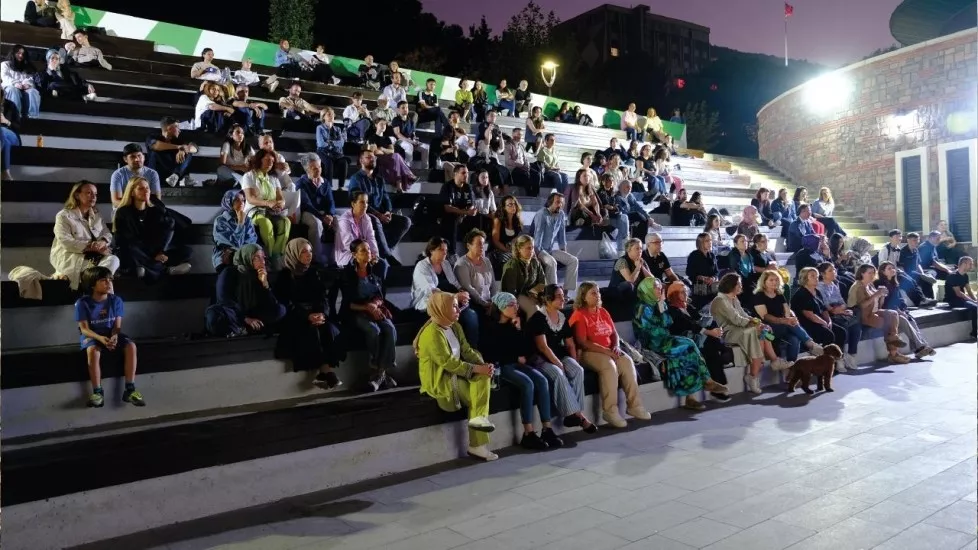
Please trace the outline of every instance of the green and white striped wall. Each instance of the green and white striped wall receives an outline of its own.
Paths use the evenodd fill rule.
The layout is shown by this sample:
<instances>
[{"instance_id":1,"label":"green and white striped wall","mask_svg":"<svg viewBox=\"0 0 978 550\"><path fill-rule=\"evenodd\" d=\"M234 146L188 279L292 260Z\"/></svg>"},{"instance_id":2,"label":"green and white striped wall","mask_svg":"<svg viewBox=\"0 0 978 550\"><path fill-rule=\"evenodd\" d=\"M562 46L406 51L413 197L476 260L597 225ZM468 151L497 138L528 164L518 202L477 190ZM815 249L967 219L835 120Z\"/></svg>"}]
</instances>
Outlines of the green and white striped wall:
<instances>
[{"instance_id":1,"label":"green and white striped wall","mask_svg":"<svg viewBox=\"0 0 978 550\"><path fill-rule=\"evenodd\" d=\"M154 41L157 51L197 56L204 47L213 48L217 59L233 62L248 58L261 65L273 65L278 44L145 19L74 5L77 27L94 26L105 28L110 34L126 38ZM533 104L543 106L545 114L554 114L565 100L572 105L578 105L598 124L613 128L619 127L621 111L579 103L559 98L534 93ZM436 81L436 90L442 100L453 100L459 84L458 78L417 71L401 67L415 84L422 86L429 77ZM0 3L0 21L22 21L26 1L11 0ZM355 75L362 60L333 56L330 65L338 75ZM680 146L685 146L685 125L665 121L664 128ZM495 85L487 85L491 101L494 101Z\"/></svg>"}]
</instances>

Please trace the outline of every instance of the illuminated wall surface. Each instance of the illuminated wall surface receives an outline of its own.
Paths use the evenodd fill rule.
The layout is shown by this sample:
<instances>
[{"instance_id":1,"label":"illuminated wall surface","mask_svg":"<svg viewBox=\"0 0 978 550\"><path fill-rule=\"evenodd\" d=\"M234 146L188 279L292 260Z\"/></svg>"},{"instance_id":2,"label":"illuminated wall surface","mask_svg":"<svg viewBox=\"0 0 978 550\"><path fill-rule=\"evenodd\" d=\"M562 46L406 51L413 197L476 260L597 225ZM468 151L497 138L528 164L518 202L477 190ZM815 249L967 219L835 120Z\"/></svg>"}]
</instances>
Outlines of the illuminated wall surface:
<instances>
[{"instance_id":1,"label":"illuminated wall surface","mask_svg":"<svg viewBox=\"0 0 978 550\"><path fill-rule=\"evenodd\" d=\"M111 34L121 37L156 42L156 51L196 56L206 47L213 48L216 59L227 61L232 69L237 68L236 63L245 58L250 58L257 64L273 66L277 44L140 18L78 6L74 6L77 27L93 26L105 28ZM620 111L578 103L558 98L533 93L533 104L543 106L546 116L558 111L561 103L567 101L572 105L578 105L599 125L615 128L620 126ZM401 67L401 71L408 74L413 82L422 87L428 78L435 79L437 92L442 100L454 100L454 94L458 89L459 79ZM333 56L331 62L331 67L338 76L355 75L362 60ZM4 21L22 21L25 2L10 1L0 4L0 18ZM685 144L684 125L664 121L665 130L681 144ZM487 85L490 101L495 103L495 85ZM515 87L518 82L518 76L509 82L509 87Z\"/></svg>"},{"instance_id":2,"label":"illuminated wall surface","mask_svg":"<svg viewBox=\"0 0 978 550\"><path fill-rule=\"evenodd\" d=\"M831 188L838 202L886 228L897 226L895 153L928 146L931 221L939 219L937 145L976 138L978 93L978 31L971 29L905 48L840 69L789 91L767 104L758 112L758 137L760 157L793 178L797 184L817 188L823 185Z\"/></svg>"}]
</instances>

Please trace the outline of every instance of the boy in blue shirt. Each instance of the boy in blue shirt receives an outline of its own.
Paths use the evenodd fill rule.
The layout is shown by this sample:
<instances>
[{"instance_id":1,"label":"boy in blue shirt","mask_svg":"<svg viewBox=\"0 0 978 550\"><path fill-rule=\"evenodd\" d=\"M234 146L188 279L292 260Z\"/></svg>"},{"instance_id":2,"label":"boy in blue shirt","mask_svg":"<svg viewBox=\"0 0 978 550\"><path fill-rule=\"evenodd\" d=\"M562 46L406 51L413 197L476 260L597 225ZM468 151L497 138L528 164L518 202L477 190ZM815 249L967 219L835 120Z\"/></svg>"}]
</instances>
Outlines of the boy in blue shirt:
<instances>
[{"instance_id":1,"label":"boy in blue shirt","mask_svg":"<svg viewBox=\"0 0 978 550\"><path fill-rule=\"evenodd\" d=\"M122 299L113 294L112 273L106 268L99 266L93 266L85 269L80 276L81 288L88 294L78 299L75 304L75 319L78 323L80 334L80 347L86 353L88 368L93 389L88 401L88 407L103 407L104 397L101 385L101 374L100 359L103 352L115 353L121 351L124 355L124 366L125 388L122 401L141 407L146 405L140 392L135 389L134 381L136 365L136 344L121 331L124 309Z\"/></svg>"}]
</instances>

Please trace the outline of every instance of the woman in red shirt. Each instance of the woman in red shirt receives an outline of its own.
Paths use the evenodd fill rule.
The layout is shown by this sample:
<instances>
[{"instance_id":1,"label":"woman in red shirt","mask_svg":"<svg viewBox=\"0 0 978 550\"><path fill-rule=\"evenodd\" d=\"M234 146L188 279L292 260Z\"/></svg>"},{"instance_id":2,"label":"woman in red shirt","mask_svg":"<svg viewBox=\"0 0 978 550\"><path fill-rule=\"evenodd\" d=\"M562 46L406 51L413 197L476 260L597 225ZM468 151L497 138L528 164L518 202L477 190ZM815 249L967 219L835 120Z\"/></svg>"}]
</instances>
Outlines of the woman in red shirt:
<instances>
[{"instance_id":1,"label":"woman in red shirt","mask_svg":"<svg viewBox=\"0 0 978 550\"><path fill-rule=\"evenodd\" d=\"M631 358L623 353L619 346L619 337L610 314L602 306L601 296L597 283L589 281L581 284L574 302L574 312L571 316L569 322L574 332L575 342L581 351L580 360L582 365L598 373L602 404L602 416L612 427L623 428L628 425L619 413L618 402L619 383L626 396L627 414L641 420L650 420L651 416L640 400L635 366Z\"/></svg>"}]
</instances>

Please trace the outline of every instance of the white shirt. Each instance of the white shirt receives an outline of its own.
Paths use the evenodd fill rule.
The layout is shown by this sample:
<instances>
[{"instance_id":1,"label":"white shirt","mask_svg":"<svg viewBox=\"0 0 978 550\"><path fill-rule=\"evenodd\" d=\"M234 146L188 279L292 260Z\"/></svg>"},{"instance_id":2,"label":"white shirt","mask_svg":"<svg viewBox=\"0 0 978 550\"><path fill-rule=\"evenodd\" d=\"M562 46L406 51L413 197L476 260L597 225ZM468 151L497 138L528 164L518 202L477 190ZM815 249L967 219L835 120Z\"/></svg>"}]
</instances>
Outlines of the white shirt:
<instances>
[{"instance_id":1,"label":"white shirt","mask_svg":"<svg viewBox=\"0 0 978 550\"><path fill-rule=\"evenodd\" d=\"M202 126L201 117L202 114L209 110L209 106L216 103L206 95L201 95L197 103L195 108L194 129L200 128Z\"/></svg>"},{"instance_id":2,"label":"white shirt","mask_svg":"<svg viewBox=\"0 0 978 550\"><path fill-rule=\"evenodd\" d=\"M447 328L439 327L443 333L447 340L451 351L452 357L456 358L460 358L461 348L460 343L453 330L451 327Z\"/></svg>"},{"instance_id":3,"label":"white shirt","mask_svg":"<svg viewBox=\"0 0 978 550\"><path fill-rule=\"evenodd\" d=\"M254 170L245 173L240 183L242 190L253 189L260 195L261 193ZM281 189L281 185L278 179L269 172L269 181L276 189ZM246 200L244 204L244 211L247 216L256 206Z\"/></svg>"},{"instance_id":4,"label":"white shirt","mask_svg":"<svg viewBox=\"0 0 978 550\"><path fill-rule=\"evenodd\" d=\"M14 70L11 66L10 61L5 61L0 64L0 81L3 87L14 86L21 83L29 84L29 87L33 88L33 81L30 75L26 73Z\"/></svg>"},{"instance_id":5,"label":"white shirt","mask_svg":"<svg viewBox=\"0 0 978 550\"><path fill-rule=\"evenodd\" d=\"M348 119L355 122L361 118L360 112L357 107L351 104L346 107L343 112L342 116L344 120Z\"/></svg>"},{"instance_id":6,"label":"white shirt","mask_svg":"<svg viewBox=\"0 0 978 550\"><path fill-rule=\"evenodd\" d=\"M406 90L403 86L395 86L392 84L385 87L382 92L381 95L388 98L388 107L393 109L397 107L398 103L407 99Z\"/></svg>"},{"instance_id":7,"label":"white shirt","mask_svg":"<svg viewBox=\"0 0 978 550\"><path fill-rule=\"evenodd\" d=\"M477 193L473 206L475 206L479 214L489 215L496 211L496 205L494 195L491 189L489 189L487 197L481 198Z\"/></svg>"}]
</instances>

